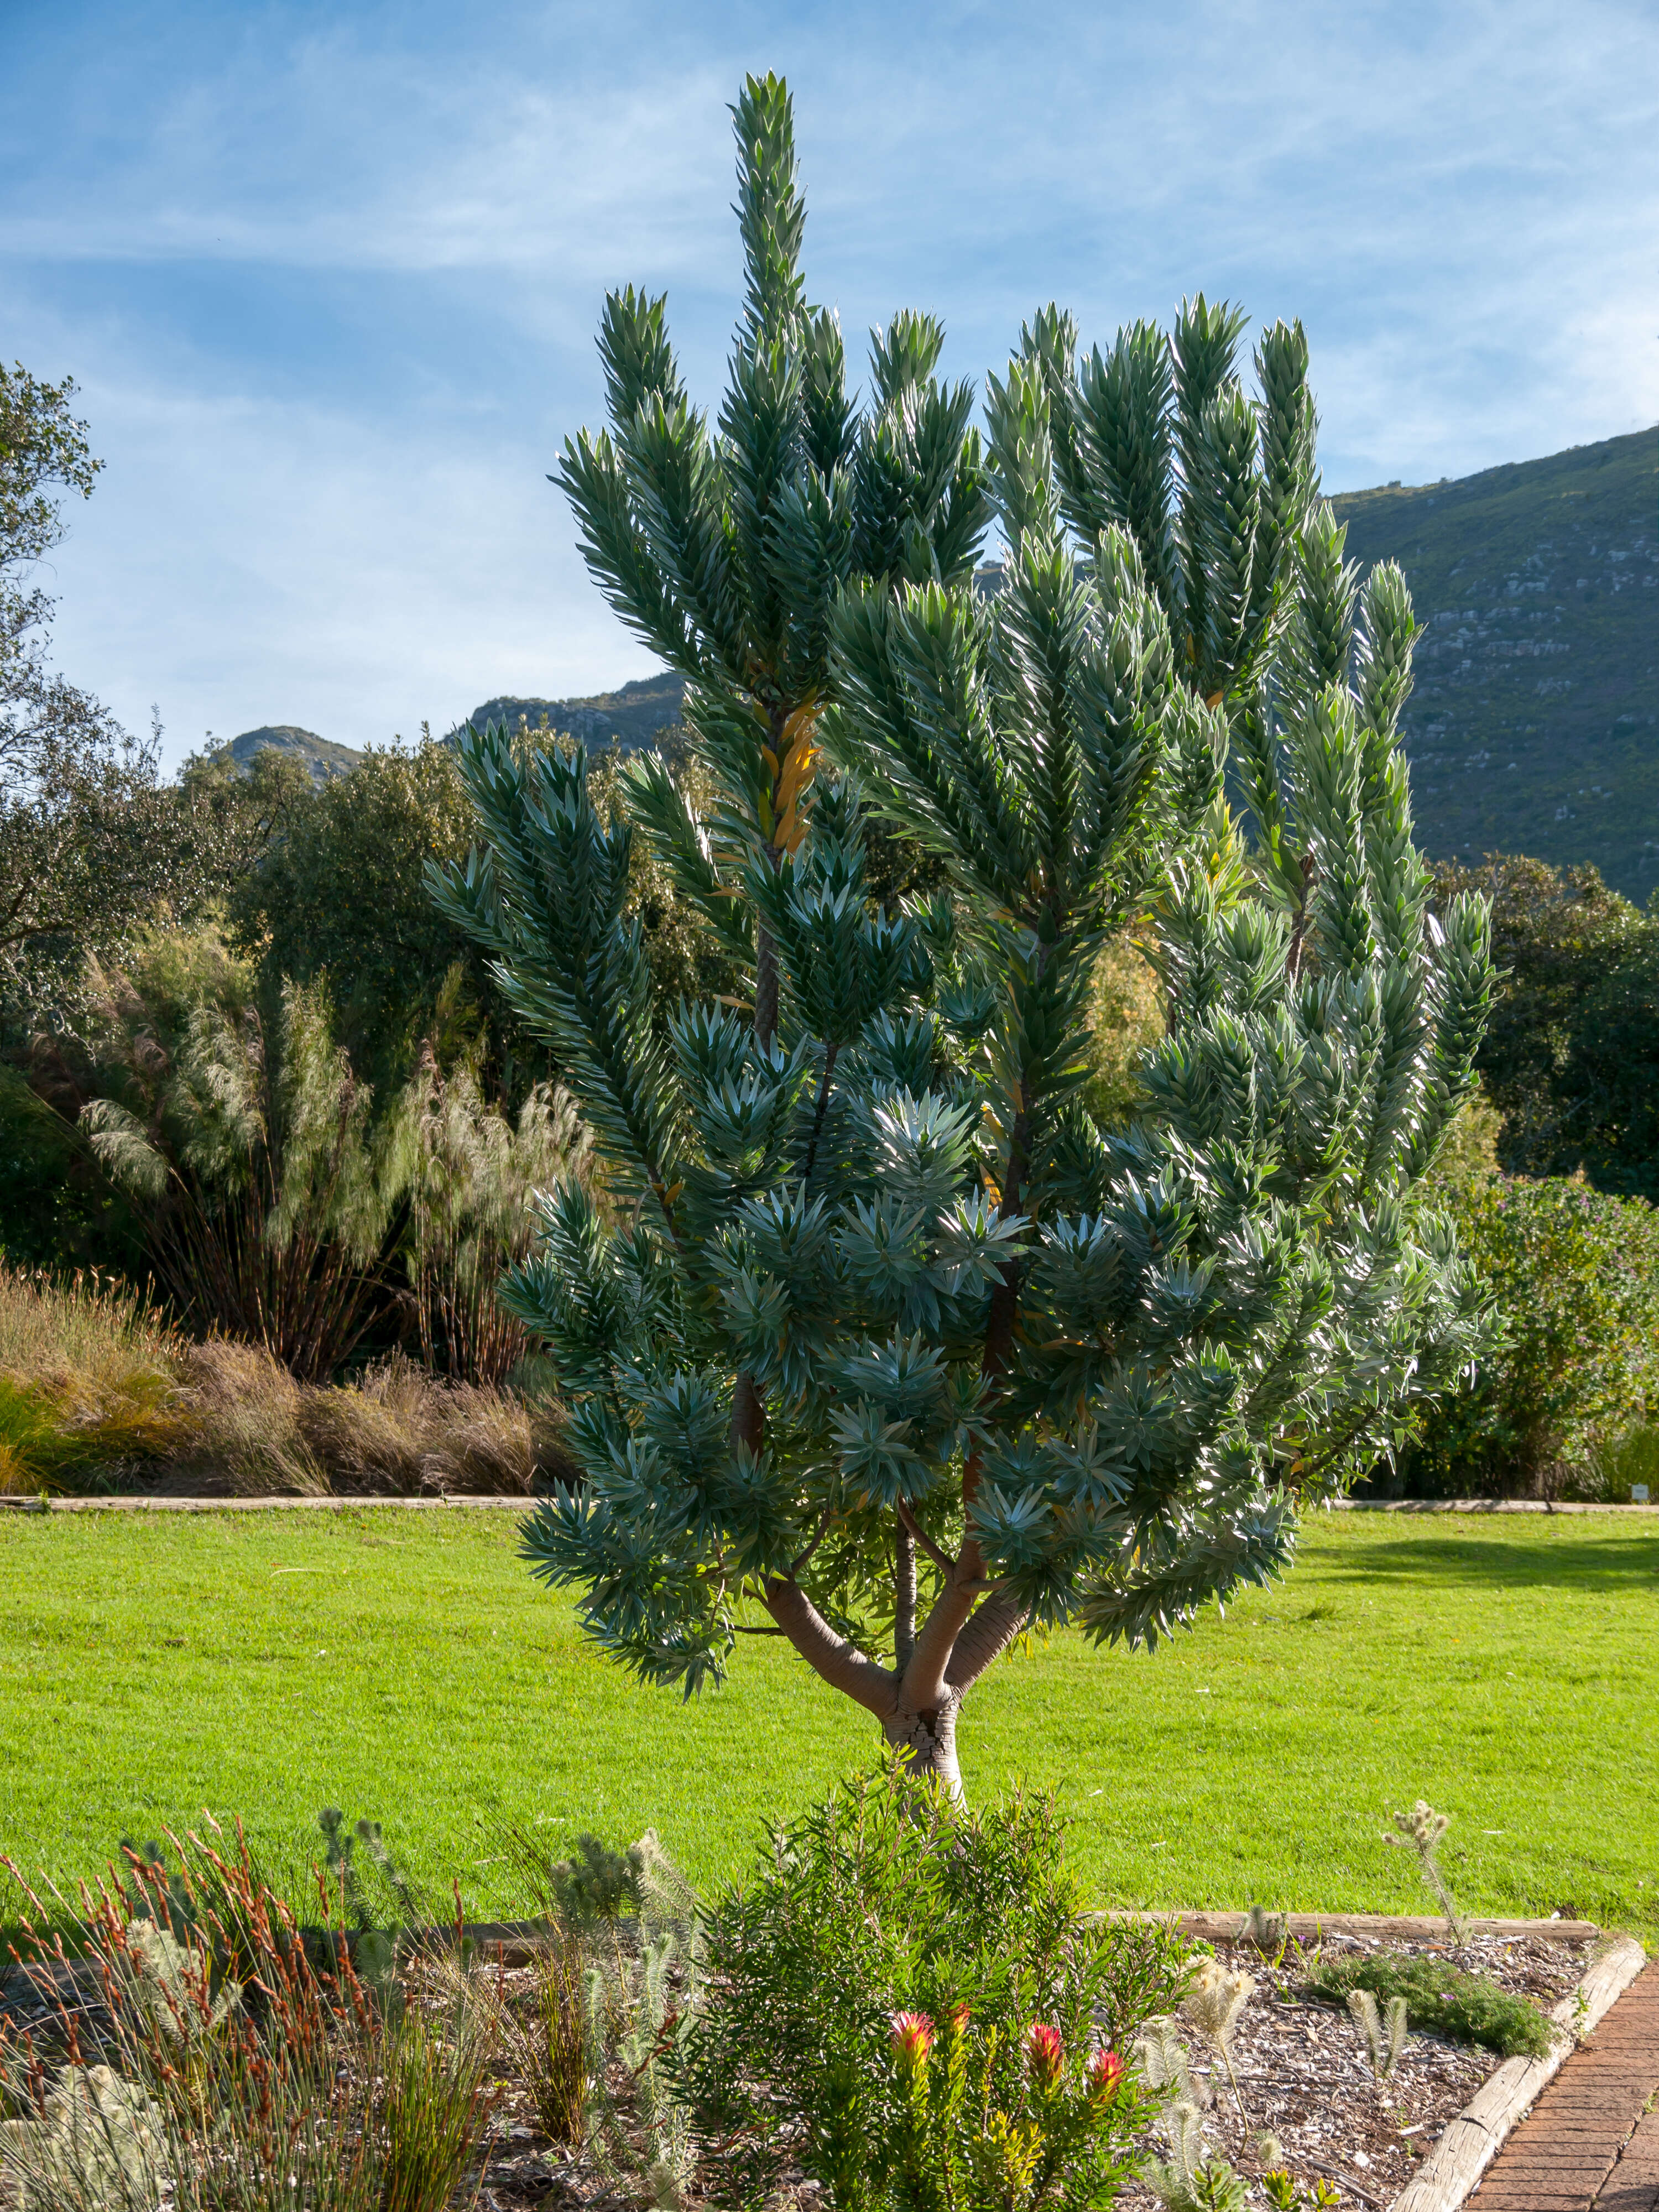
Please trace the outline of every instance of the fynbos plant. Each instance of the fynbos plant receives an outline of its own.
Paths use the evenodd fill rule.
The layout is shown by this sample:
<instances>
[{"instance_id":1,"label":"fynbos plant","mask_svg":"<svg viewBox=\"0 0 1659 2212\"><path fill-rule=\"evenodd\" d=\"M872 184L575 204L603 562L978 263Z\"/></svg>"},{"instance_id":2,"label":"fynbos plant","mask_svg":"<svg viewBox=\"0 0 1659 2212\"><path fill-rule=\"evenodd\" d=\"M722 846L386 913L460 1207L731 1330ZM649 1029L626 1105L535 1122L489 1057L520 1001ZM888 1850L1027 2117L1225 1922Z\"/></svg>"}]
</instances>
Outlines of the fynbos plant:
<instances>
[{"instance_id":1,"label":"fynbos plant","mask_svg":"<svg viewBox=\"0 0 1659 2212\"><path fill-rule=\"evenodd\" d=\"M1380 2008L1375 1994L1369 1990L1357 1988L1348 1991L1347 2007L1364 2037L1373 2075L1378 2081L1393 2077L1407 2042L1408 2008L1405 1996L1396 1996L1388 1998L1386 2017Z\"/></svg>"},{"instance_id":2,"label":"fynbos plant","mask_svg":"<svg viewBox=\"0 0 1659 2212\"><path fill-rule=\"evenodd\" d=\"M1242 2120L1247 2117L1232 2058L1232 2045L1239 2017L1257 1984L1248 1972L1227 1970L1216 1960L1204 1960L1182 2003L1182 2009L1219 2053L1225 2066Z\"/></svg>"},{"instance_id":3,"label":"fynbos plant","mask_svg":"<svg viewBox=\"0 0 1659 2212\"><path fill-rule=\"evenodd\" d=\"M1242 2176L1223 2157L1208 2154L1202 2113L1193 2102L1177 2098L1159 2117L1158 2127L1170 2155L1166 2159L1150 2158L1141 2166L1141 2176L1169 2212L1243 2212L1248 2188Z\"/></svg>"},{"instance_id":4,"label":"fynbos plant","mask_svg":"<svg viewBox=\"0 0 1659 2212\"><path fill-rule=\"evenodd\" d=\"M1425 1800L1419 1799L1409 1812L1395 1812L1391 1815L1395 1833L1383 1833L1382 1841L1393 1846L1413 1851L1420 1876L1438 1901L1452 1942L1460 1947L1467 1939L1468 1923L1459 1911L1437 1858L1437 1845L1450 1825L1450 1816L1435 1811Z\"/></svg>"},{"instance_id":5,"label":"fynbos plant","mask_svg":"<svg viewBox=\"0 0 1659 2212\"><path fill-rule=\"evenodd\" d=\"M1282 1954L1288 1941L1289 1922L1285 1913L1273 1911L1255 1904L1241 1920L1235 1939L1238 1942L1248 1942L1260 1952Z\"/></svg>"},{"instance_id":6,"label":"fynbos plant","mask_svg":"<svg viewBox=\"0 0 1659 2212\"><path fill-rule=\"evenodd\" d=\"M1080 359L1069 318L1046 309L986 396L987 444L968 428L973 392L939 382L939 326L905 314L872 338L867 404L854 404L834 318L806 303L790 104L774 78L749 80L735 107L747 289L718 425L694 407L670 345L662 301L613 294L599 336L611 425L567 445L562 470L595 577L627 622L687 681L685 724L718 795L700 817L658 759L632 771L633 825L600 819L583 757L475 731L460 748L483 845L434 892L489 951L515 1011L548 1036L594 1138L612 1210L571 1182L546 1200L544 1249L507 1279L505 1302L552 1351L586 1482L544 1504L526 1532L536 1571L578 1588L588 1632L647 1680L692 1690L720 1674L739 1632L775 1634L951 1788L962 1699L1028 1625L1077 1622L1097 1638L1152 1646L1204 1601L1275 1575L1292 1554L1296 1496L1328 1497L1391 1444L1413 1401L1449 1387L1482 1340L1480 1304L1446 1227L1416 1197L1471 1075L1491 984L1486 908L1466 898L1433 921L1395 735L1416 628L1397 568L1357 583L1317 483L1303 332L1279 323L1261 337L1253 398L1238 374L1241 313L1200 300ZM1103 945L1138 916L1167 991L1169 1032L1142 1072L1149 1109L1133 1127L1100 1127L1085 1109L1084 1015ZM623 916L635 830L656 843L735 963L738 1002L684 1003L658 1029L639 929ZM866 872L866 809L920 842L949 886L926 905L879 909ZM977 596L971 571L993 513L1007 544L1000 593ZM1224 803L1231 787L1255 823L1249 841Z\"/></svg>"}]
</instances>

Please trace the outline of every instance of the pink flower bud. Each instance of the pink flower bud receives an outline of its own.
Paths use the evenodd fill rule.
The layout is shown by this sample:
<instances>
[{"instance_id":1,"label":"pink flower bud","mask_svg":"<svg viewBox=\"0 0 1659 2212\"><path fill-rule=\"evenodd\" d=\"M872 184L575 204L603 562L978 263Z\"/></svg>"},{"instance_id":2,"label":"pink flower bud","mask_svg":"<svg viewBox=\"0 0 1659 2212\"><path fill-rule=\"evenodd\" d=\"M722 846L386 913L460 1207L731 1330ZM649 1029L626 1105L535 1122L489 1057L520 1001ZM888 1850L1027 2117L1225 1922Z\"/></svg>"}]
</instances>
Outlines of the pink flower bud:
<instances>
[{"instance_id":1,"label":"pink flower bud","mask_svg":"<svg viewBox=\"0 0 1659 2212\"><path fill-rule=\"evenodd\" d=\"M1048 2023L1036 2022L1028 2028L1024 2039L1027 2061L1034 2085L1042 2090L1052 2090L1058 2081L1063 2060L1063 2044L1058 2030Z\"/></svg>"},{"instance_id":2,"label":"pink flower bud","mask_svg":"<svg viewBox=\"0 0 1659 2212\"><path fill-rule=\"evenodd\" d=\"M1125 2073L1124 2061L1115 2051L1102 2048L1091 2055L1087 2069L1087 2081L1091 2095L1104 2100L1113 2096L1122 2083Z\"/></svg>"},{"instance_id":3,"label":"pink flower bud","mask_svg":"<svg viewBox=\"0 0 1659 2212\"><path fill-rule=\"evenodd\" d=\"M960 2002L953 2008L946 2024L949 2032L952 2037L959 2037L966 2032L970 2016L969 2007L964 2002Z\"/></svg>"},{"instance_id":4,"label":"pink flower bud","mask_svg":"<svg viewBox=\"0 0 1659 2212\"><path fill-rule=\"evenodd\" d=\"M914 2011L898 2011L891 2015L890 2042L894 2056L902 2066L918 2069L926 2065L934 2039L934 2024L927 2014Z\"/></svg>"}]
</instances>

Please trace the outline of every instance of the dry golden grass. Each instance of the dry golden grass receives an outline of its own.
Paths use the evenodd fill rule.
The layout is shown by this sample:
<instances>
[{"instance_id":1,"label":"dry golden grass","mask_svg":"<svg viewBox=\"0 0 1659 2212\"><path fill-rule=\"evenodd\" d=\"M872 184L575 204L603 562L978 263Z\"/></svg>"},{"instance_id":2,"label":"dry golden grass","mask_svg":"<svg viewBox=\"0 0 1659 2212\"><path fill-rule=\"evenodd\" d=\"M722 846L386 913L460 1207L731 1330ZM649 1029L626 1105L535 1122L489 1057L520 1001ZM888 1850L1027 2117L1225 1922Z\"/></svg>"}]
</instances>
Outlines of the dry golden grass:
<instances>
[{"instance_id":1,"label":"dry golden grass","mask_svg":"<svg viewBox=\"0 0 1659 2212\"><path fill-rule=\"evenodd\" d=\"M511 1392L439 1380L406 1358L397 1355L366 1372L358 1385L306 1392L301 1419L304 1434L337 1487L409 1493L429 1490L484 1494L529 1491L538 1469L565 1471L557 1419L550 1409L532 1407Z\"/></svg>"},{"instance_id":2,"label":"dry golden grass","mask_svg":"<svg viewBox=\"0 0 1659 2212\"><path fill-rule=\"evenodd\" d=\"M301 1385L263 1348L221 1338L191 1345L126 1286L82 1278L65 1285L0 1267L0 1495L136 1487L205 1495L527 1493L537 1477L572 1471L560 1444L560 1409L508 1390L447 1382L398 1353L348 1387Z\"/></svg>"},{"instance_id":3,"label":"dry golden grass","mask_svg":"<svg viewBox=\"0 0 1659 2212\"><path fill-rule=\"evenodd\" d=\"M66 1282L0 1266L0 1495L85 1486L100 1475L118 1480L168 1455L183 1439L184 1424L175 1401L174 1375L183 1341L129 1286L93 1274L78 1274Z\"/></svg>"}]
</instances>

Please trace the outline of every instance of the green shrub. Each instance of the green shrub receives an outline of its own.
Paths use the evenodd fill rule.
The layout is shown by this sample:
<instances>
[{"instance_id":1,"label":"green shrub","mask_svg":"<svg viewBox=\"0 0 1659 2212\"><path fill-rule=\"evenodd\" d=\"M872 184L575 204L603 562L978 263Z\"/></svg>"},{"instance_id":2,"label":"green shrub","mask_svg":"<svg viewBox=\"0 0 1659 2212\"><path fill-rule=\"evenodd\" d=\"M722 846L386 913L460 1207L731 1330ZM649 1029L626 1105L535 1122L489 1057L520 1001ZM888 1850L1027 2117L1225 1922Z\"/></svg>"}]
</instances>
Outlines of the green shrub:
<instances>
[{"instance_id":1,"label":"green shrub","mask_svg":"<svg viewBox=\"0 0 1659 2212\"><path fill-rule=\"evenodd\" d=\"M1552 2043L1552 2024L1528 2001L1506 1990L1490 1978L1427 1956L1384 1954L1322 1963L1305 1985L1307 1995L1345 2007L1351 1991L1367 1990L1381 2000L1404 1997L1408 2027L1495 2051L1502 2057L1544 2056Z\"/></svg>"},{"instance_id":2,"label":"green shrub","mask_svg":"<svg viewBox=\"0 0 1659 2212\"><path fill-rule=\"evenodd\" d=\"M0 1067L0 1252L15 1266L31 1267L130 1267L142 1251L142 1233L129 1203L106 1181L82 1133L10 1067Z\"/></svg>"},{"instance_id":3,"label":"green shrub","mask_svg":"<svg viewBox=\"0 0 1659 2212\"><path fill-rule=\"evenodd\" d=\"M720 2204L758 2206L793 2162L824 2189L838 2211L953 2201L1012 2205L1106 2203L1127 2168L1129 2142L1146 2111L1119 2063L1095 2050L1098 2015L1124 2049L1137 2026L1175 2003L1186 1973L1185 1947L1168 1931L1091 1923L1062 1862L1062 1828L1050 1801L1023 1798L974 1815L951 1805L933 1785L889 1774L850 1784L793 1826L774 1829L753 1881L726 1893L708 1922L707 2002L683 2064L684 2087L708 2158L704 2184Z\"/></svg>"},{"instance_id":4,"label":"green shrub","mask_svg":"<svg viewBox=\"0 0 1659 2212\"><path fill-rule=\"evenodd\" d=\"M1573 1179L1535 1182L1501 1178L1474 1180L1448 1195L1462 1248L1495 1298L1504 1325L1504 1342L1481 1365L1473 1392L1447 1399L1427 1418L1423 1436L1401 1462L1407 1489L1417 1494L1449 1495L1553 1492L1585 1476L1603 1443L1659 1408L1659 1216L1644 1200L1605 1195Z\"/></svg>"}]
</instances>

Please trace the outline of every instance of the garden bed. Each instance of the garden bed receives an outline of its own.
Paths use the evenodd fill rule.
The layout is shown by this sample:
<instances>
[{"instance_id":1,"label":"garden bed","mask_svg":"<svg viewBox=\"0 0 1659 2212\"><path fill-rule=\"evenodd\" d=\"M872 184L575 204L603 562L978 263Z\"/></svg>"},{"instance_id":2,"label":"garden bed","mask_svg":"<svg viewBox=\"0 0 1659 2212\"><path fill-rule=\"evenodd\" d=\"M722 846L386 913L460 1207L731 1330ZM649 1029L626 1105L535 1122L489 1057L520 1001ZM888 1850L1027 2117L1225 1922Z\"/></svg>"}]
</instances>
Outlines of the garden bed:
<instances>
[{"instance_id":1,"label":"garden bed","mask_svg":"<svg viewBox=\"0 0 1659 2212\"><path fill-rule=\"evenodd\" d=\"M1580 1922L1561 1935L1475 1928L1462 1948L1422 1936L1331 1929L1266 1953L1246 1942L1217 1942L1218 1960L1253 1977L1255 1988L1239 2014L1231 2047L1235 2086L1219 2054L1183 2016L1175 2023L1204 2112L1206 2142L1251 2181L1250 2203L1265 2203L1259 2178L1272 2167L1285 2169L1310 2203L1321 2181L1352 2205L1388 2208L1450 2123L1504 2061L1500 2051L1462 2043L1429 2029L1412 2032L1391 2079L1374 2079L1361 2027L1341 2004L1310 1997L1307 1984L1321 1971L1362 1960L1423 1961L1436 1968L1478 1974L1546 2013L1578 1984L1589 1956L1592 1933ZM526 2088L507 2065L497 2069L498 2096L488 2125L479 2201L500 2212L621 2204L615 2185L589 2157L552 2142L537 2127ZM0 1977L0 2012L14 2031L45 2029L67 1998L89 2047L97 2047L101 2008L97 1970L76 1961ZM498 2002L520 2014L533 2008L536 1975L529 1928L494 1929L474 1970ZM453 1987L412 1959L404 1980L410 2002L435 2011L453 1999ZM1139 2181L1120 2200L1139 2212L1158 2200ZM784 2196L804 2207L817 2201L816 2187L806 2184ZM1150 2134L1144 2148L1156 2155L1164 2146Z\"/></svg>"},{"instance_id":2,"label":"garden bed","mask_svg":"<svg viewBox=\"0 0 1659 2212\"><path fill-rule=\"evenodd\" d=\"M1205 2116L1209 2144L1253 2181L1276 2162L1311 2200L1321 2179L1352 2204L1389 2207L1452 2120L1504 2061L1502 2054L1428 2031L1412 2032L1393 2078L1379 2083L1372 2077L1362 2032L1346 2009L1303 1994L1313 1965L1364 1956L1424 1959L1482 1975L1546 2012L1572 1990L1585 1970L1589 1939L1476 1933L1461 1950L1440 1942L1335 1934L1304 1946L1293 1942L1276 1964L1248 1945L1217 1945L1224 1963L1249 1971L1258 1985L1239 2019L1231 2055L1247 2117L1242 2120L1224 2064L1204 2052L1202 2039L1180 2024L1195 2086L1212 2100ZM495 2118L486 2188L502 2212L529 2212L532 2207L604 2207L616 2201L611 2185L584 2160L538 2135L520 2095L510 2088ZM1119 2201L1127 2208L1155 2208L1159 2201L1146 2185L1134 2182ZM1281 2154L1276 2160L1256 2148L1264 2130L1276 2136ZM524 1983L526 2002L532 1976L523 1969L507 1972L507 1984ZM811 2185L793 2193L804 2207L817 2201ZM1149 2136L1146 2150L1157 2155L1163 2146ZM1257 2185L1250 2203L1266 2202Z\"/></svg>"},{"instance_id":3,"label":"garden bed","mask_svg":"<svg viewBox=\"0 0 1659 2212\"><path fill-rule=\"evenodd\" d=\"M1371 2072L1363 2030L1344 2006L1310 1997L1306 1984L1320 1966L1362 1959L1421 1960L1481 1975L1546 2013L1576 1986L1588 1962L1591 1942L1581 1923L1571 1937L1474 1930L1462 1948L1441 1940L1333 1931L1304 1943L1292 1937L1281 1955L1263 1955L1249 1944L1217 1944L1217 1955L1230 1967L1249 1972L1257 1986L1239 2015L1231 2052L1243 2117L1223 2061L1182 2027L1195 2086L1210 2100L1205 2119L1211 2145L1249 2178L1279 2165L1311 2197L1321 2179L1358 2204L1384 2208L1391 2204L1449 2124L1504 2061L1503 2054L1426 2029L1411 2032L1393 2077L1378 2082ZM1158 2201L1146 2187L1135 2184L1121 2200L1126 2206L1152 2207ZM1264 2130L1278 2141L1278 2158L1256 2147Z\"/></svg>"}]
</instances>

